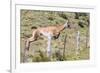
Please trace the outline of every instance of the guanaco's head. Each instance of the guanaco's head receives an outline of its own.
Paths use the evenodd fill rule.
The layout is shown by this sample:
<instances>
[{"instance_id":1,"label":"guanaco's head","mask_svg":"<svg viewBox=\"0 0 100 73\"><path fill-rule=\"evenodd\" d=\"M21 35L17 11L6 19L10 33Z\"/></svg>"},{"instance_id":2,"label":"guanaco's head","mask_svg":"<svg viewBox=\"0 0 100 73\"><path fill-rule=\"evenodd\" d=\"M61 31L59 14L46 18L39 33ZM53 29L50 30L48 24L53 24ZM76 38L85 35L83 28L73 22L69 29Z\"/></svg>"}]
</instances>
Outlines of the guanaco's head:
<instances>
[{"instance_id":1,"label":"guanaco's head","mask_svg":"<svg viewBox=\"0 0 100 73\"><path fill-rule=\"evenodd\" d=\"M67 20L65 24L64 25L65 28L71 28L68 20Z\"/></svg>"}]
</instances>

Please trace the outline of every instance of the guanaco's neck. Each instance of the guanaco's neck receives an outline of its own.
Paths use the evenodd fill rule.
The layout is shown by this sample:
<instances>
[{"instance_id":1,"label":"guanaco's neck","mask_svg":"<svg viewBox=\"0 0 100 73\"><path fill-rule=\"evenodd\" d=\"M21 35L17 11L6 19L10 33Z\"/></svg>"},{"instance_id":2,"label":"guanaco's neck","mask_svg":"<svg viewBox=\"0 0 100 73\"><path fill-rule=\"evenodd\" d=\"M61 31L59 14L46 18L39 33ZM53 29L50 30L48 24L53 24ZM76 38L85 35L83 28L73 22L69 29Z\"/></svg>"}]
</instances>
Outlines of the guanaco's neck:
<instances>
[{"instance_id":1,"label":"guanaco's neck","mask_svg":"<svg viewBox=\"0 0 100 73\"><path fill-rule=\"evenodd\" d=\"M61 26L57 26L58 32L60 32L64 30L65 28L65 26L63 25L59 25Z\"/></svg>"}]
</instances>

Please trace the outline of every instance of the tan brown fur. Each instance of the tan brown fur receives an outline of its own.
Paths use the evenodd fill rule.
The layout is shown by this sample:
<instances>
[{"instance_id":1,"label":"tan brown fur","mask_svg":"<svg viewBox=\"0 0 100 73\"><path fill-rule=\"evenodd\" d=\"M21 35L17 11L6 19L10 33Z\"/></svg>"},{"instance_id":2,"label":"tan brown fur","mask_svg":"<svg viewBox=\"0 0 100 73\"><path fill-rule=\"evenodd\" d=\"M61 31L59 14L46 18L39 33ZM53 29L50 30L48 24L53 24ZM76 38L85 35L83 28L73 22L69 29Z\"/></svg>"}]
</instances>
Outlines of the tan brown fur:
<instances>
[{"instance_id":1,"label":"tan brown fur","mask_svg":"<svg viewBox=\"0 0 100 73\"><path fill-rule=\"evenodd\" d=\"M36 41L39 36L44 35L44 36L48 37L48 33L49 34L51 35L49 36L56 38L56 40L59 36L61 31L65 29L65 23L64 25L50 26L44 27L40 27L36 29L33 30L32 35L31 37L26 40L26 45L25 46L26 48L25 49L29 50L29 46L30 42ZM67 27L67 22L66 25ZM47 35L47 36L46 36L46 35Z\"/></svg>"}]
</instances>

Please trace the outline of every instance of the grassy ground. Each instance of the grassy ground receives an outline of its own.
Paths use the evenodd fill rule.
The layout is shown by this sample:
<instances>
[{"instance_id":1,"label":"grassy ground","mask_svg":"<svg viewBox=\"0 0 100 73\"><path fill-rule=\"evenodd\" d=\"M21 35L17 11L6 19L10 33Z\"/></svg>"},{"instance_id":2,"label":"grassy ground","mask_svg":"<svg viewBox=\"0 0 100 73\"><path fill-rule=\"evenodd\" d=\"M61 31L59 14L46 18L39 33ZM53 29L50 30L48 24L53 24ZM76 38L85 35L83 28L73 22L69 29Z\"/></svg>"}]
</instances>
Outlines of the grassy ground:
<instances>
[{"instance_id":1,"label":"grassy ground","mask_svg":"<svg viewBox=\"0 0 100 73\"><path fill-rule=\"evenodd\" d=\"M89 59L90 50L89 49L89 30L88 32L89 28L89 13L80 13L72 12L74 13L70 12L62 12L46 11L42 11L26 10L22 10L20 11L21 15L21 20L20 20L21 22L20 27L21 25L20 38L21 38L20 41L20 50L21 50L20 54L21 62L23 62L23 55L24 55L23 51L25 47L25 39L28 37L30 37L32 32L31 27L34 26L39 27L43 27L53 25L58 25L63 24L65 23L67 19L69 19L71 24L73 24L74 28L68 29L66 29L62 32L61 33L60 37L56 40L53 39L52 42L52 57L51 61L63 61L67 60L65 61L81 60L85 60ZM36 41L31 43L30 45L29 56L27 62L45 62L49 61L49 59L46 55L47 41L47 39L46 38L42 38ZM77 43L76 42L76 38L77 30L80 31L80 44L79 48L81 49L77 50L80 52L78 53L80 54L76 55L75 51ZM65 56L63 55L64 47L64 39L66 34L67 34L65 50Z\"/></svg>"}]
</instances>

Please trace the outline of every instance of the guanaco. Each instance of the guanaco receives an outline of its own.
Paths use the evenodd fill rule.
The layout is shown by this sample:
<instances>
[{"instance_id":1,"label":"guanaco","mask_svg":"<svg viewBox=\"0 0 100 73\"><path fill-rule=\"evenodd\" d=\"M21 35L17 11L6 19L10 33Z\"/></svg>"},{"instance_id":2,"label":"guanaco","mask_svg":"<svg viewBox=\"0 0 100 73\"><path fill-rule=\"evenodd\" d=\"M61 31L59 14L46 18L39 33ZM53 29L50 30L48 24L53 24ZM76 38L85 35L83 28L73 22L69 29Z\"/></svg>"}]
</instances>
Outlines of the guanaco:
<instances>
[{"instance_id":1,"label":"guanaco","mask_svg":"<svg viewBox=\"0 0 100 73\"><path fill-rule=\"evenodd\" d=\"M50 55L51 51L51 39L53 38L57 39L59 36L61 32L62 31L66 28L70 28L70 24L68 24L68 19L65 24L61 25L53 26L41 27L35 28L37 27L32 27L32 29L34 29L32 33L32 36L26 40L25 49L25 50L29 51L30 43L36 41L38 37L42 35L46 37L47 37L48 41L47 51L47 55Z\"/></svg>"}]
</instances>

